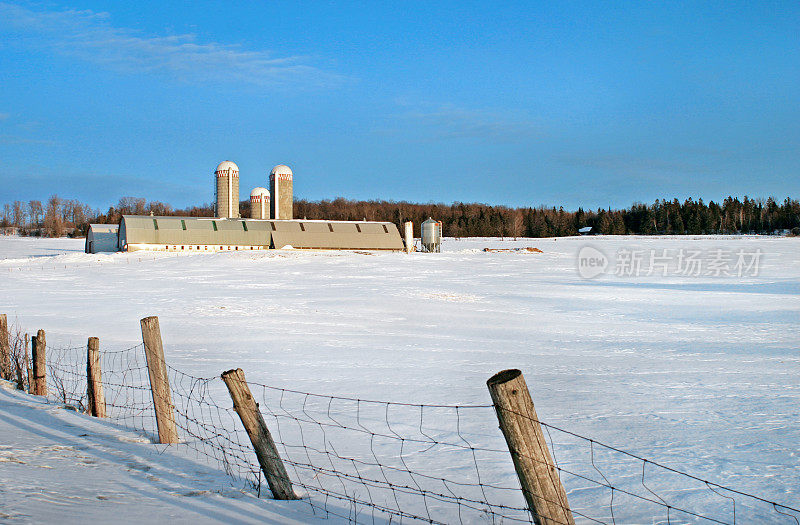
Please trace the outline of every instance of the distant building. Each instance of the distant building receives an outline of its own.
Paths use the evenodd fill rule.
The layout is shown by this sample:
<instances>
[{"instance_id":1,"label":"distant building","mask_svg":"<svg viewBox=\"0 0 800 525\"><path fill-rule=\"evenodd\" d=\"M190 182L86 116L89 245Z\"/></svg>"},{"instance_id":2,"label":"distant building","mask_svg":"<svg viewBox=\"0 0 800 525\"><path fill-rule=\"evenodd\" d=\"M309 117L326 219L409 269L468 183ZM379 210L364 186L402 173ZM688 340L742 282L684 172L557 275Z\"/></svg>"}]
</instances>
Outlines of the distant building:
<instances>
[{"instance_id":1,"label":"distant building","mask_svg":"<svg viewBox=\"0 0 800 525\"><path fill-rule=\"evenodd\" d=\"M90 224L87 233L85 243L85 253L114 252L119 251L118 236L119 225L113 224Z\"/></svg>"},{"instance_id":2,"label":"distant building","mask_svg":"<svg viewBox=\"0 0 800 525\"><path fill-rule=\"evenodd\" d=\"M404 245L396 226L389 222L298 220L273 220L233 219L198 217L165 217L124 215L119 226L119 249L130 252L140 250L194 252L243 251L290 248L302 249L383 250L403 251Z\"/></svg>"},{"instance_id":3,"label":"distant building","mask_svg":"<svg viewBox=\"0 0 800 525\"><path fill-rule=\"evenodd\" d=\"M254 188L250 195L251 219L239 218L239 170L237 164L225 160L215 169L216 187L216 217L142 216L124 215L114 236L115 247L109 251L136 251L140 250L196 252L241 251L293 248L298 249L367 250L404 250L404 245L396 226L390 222L304 220L293 220L293 176L291 168L284 165L275 166L270 173L271 192L261 187ZM90 247L99 252L101 225L92 225L87 241L87 251ZM111 247L111 238L102 241L104 247Z\"/></svg>"}]
</instances>

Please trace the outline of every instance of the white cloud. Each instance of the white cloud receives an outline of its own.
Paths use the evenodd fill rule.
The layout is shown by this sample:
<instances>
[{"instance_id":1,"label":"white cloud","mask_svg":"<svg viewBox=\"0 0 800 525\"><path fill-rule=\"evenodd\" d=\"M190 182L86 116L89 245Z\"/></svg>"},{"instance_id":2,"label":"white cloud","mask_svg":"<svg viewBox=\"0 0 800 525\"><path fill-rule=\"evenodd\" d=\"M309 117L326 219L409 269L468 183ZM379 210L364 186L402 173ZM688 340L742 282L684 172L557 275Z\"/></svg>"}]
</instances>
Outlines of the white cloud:
<instances>
[{"instance_id":1,"label":"white cloud","mask_svg":"<svg viewBox=\"0 0 800 525\"><path fill-rule=\"evenodd\" d=\"M240 46L211 42L199 42L195 34L164 35L146 35L134 30L111 26L109 13L86 10L35 11L16 4L0 3L0 25L21 32L21 41L45 46L60 54L71 56L114 70L129 73L162 73L184 80L201 79L205 82L225 82L236 81L260 85L273 85L292 83L304 86L315 85L327 85L341 81L342 77L309 65L310 58L300 56L277 57L268 51L244 49Z\"/></svg>"},{"instance_id":2,"label":"white cloud","mask_svg":"<svg viewBox=\"0 0 800 525\"><path fill-rule=\"evenodd\" d=\"M394 125L403 127L412 126L417 134L422 134L438 139L471 138L498 142L514 142L527 139L542 134L530 119L508 113L483 109L470 109L449 105L434 107L423 104L421 108L410 110L393 117ZM405 107L410 104L401 102Z\"/></svg>"}]
</instances>

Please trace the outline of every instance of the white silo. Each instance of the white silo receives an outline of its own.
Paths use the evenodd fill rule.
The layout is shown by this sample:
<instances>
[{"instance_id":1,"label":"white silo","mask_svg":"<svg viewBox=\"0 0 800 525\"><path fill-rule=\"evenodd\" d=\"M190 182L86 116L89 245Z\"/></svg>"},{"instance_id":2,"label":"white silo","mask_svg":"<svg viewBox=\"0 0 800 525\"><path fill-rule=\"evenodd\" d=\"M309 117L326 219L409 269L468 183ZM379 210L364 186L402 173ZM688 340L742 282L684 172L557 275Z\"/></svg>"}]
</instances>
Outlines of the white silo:
<instances>
[{"instance_id":1,"label":"white silo","mask_svg":"<svg viewBox=\"0 0 800 525\"><path fill-rule=\"evenodd\" d=\"M270 187L272 198L272 219L293 219L293 174L291 169L285 165L277 165L270 171Z\"/></svg>"},{"instance_id":2,"label":"white silo","mask_svg":"<svg viewBox=\"0 0 800 525\"><path fill-rule=\"evenodd\" d=\"M215 215L219 218L239 218L239 168L234 162L226 160L220 163L215 170L216 182L216 206Z\"/></svg>"},{"instance_id":3,"label":"white silo","mask_svg":"<svg viewBox=\"0 0 800 525\"><path fill-rule=\"evenodd\" d=\"M252 190L250 197L251 209L251 218L256 219L270 219L270 192L265 188L261 187L257 187Z\"/></svg>"}]
</instances>

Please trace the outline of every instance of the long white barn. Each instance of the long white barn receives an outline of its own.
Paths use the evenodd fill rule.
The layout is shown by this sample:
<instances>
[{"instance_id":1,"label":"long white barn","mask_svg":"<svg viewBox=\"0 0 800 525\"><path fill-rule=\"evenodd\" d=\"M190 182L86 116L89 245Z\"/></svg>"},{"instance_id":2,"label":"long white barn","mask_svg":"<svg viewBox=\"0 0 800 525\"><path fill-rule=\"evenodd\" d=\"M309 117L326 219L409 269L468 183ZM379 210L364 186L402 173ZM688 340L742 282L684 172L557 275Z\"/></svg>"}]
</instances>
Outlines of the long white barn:
<instances>
[{"instance_id":1,"label":"long white barn","mask_svg":"<svg viewBox=\"0 0 800 525\"><path fill-rule=\"evenodd\" d=\"M176 217L124 215L119 225L118 244L120 251L150 250L155 251L184 251L205 252L278 249L290 247L298 249L347 250L404 250L404 245L396 226L389 222L306 220L267 220L232 218Z\"/></svg>"}]
</instances>

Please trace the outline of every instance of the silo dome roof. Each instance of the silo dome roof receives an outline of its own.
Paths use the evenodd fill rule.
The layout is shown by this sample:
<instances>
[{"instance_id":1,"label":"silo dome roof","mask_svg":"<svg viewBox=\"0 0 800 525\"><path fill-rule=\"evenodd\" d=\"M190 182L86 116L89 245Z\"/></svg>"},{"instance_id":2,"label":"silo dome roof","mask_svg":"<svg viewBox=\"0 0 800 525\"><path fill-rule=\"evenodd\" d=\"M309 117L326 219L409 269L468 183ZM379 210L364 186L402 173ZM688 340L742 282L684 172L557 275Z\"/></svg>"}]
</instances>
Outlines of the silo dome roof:
<instances>
[{"instance_id":1,"label":"silo dome roof","mask_svg":"<svg viewBox=\"0 0 800 525\"><path fill-rule=\"evenodd\" d=\"M215 171L216 172L232 170L238 173L240 168L233 162L227 160L220 163L217 167Z\"/></svg>"},{"instance_id":2,"label":"silo dome roof","mask_svg":"<svg viewBox=\"0 0 800 525\"><path fill-rule=\"evenodd\" d=\"M269 196L270 192L265 188L261 187L255 187L251 192L251 197L263 195Z\"/></svg>"},{"instance_id":3,"label":"silo dome roof","mask_svg":"<svg viewBox=\"0 0 800 525\"><path fill-rule=\"evenodd\" d=\"M277 165L271 170L270 174L273 175L292 175L292 171L288 166L284 165Z\"/></svg>"}]
</instances>

